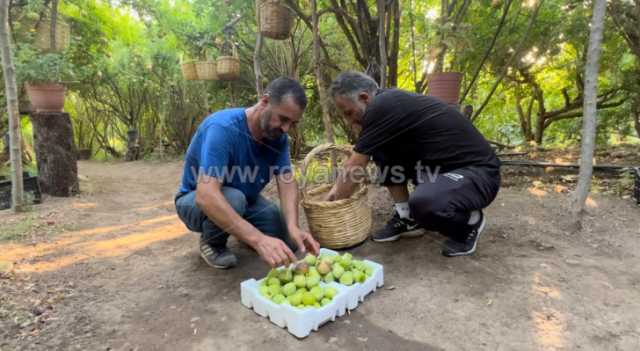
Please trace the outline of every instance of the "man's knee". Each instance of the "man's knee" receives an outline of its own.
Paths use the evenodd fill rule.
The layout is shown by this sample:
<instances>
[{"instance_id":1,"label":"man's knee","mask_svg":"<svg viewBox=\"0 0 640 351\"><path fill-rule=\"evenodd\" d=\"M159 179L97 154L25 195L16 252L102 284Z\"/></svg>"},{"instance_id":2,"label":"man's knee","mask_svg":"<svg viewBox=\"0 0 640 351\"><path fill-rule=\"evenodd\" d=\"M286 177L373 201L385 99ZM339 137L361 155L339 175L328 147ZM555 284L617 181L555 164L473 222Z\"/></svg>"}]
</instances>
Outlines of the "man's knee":
<instances>
[{"instance_id":1,"label":"man's knee","mask_svg":"<svg viewBox=\"0 0 640 351\"><path fill-rule=\"evenodd\" d=\"M223 195L232 208L241 216L245 213L247 206L247 201L246 197L243 192L237 189L230 187L223 187L222 190Z\"/></svg>"},{"instance_id":2,"label":"man's knee","mask_svg":"<svg viewBox=\"0 0 640 351\"><path fill-rule=\"evenodd\" d=\"M422 218L429 218L447 211L449 205L449 201L446 195L436 191L428 192L424 192L414 191L409 198L409 206L411 215L414 219L419 220Z\"/></svg>"}]
</instances>

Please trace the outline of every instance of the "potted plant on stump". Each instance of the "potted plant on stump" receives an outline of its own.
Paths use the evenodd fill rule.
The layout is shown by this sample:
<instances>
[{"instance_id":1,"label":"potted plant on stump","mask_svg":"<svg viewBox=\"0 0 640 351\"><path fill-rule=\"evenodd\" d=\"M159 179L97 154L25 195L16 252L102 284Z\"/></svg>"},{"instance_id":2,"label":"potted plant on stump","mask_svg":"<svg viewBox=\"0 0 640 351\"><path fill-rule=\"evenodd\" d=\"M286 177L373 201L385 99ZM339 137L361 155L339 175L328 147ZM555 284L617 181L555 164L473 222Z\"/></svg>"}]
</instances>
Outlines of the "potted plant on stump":
<instances>
[{"instance_id":1,"label":"potted plant on stump","mask_svg":"<svg viewBox=\"0 0 640 351\"><path fill-rule=\"evenodd\" d=\"M62 54L56 53L39 54L28 48L24 48L18 53L17 68L17 74L20 82L25 83L25 89L31 103L31 108L32 112L62 112L64 106L65 94L65 87L62 82L72 77L73 73L71 64L66 60Z\"/></svg>"}]
</instances>

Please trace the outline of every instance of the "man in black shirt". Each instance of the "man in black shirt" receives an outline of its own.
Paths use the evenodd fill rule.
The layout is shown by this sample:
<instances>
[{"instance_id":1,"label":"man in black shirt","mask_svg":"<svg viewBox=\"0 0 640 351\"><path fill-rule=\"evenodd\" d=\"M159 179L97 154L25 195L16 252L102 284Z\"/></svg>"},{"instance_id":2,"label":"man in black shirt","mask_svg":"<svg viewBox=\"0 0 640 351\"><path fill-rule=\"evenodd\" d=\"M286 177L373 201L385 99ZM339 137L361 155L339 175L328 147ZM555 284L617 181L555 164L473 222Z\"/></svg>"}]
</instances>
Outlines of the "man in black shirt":
<instances>
[{"instance_id":1,"label":"man in black shirt","mask_svg":"<svg viewBox=\"0 0 640 351\"><path fill-rule=\"evenodd\" d=\"M360 72L345 72L338 76L331 86L331 94L338 109L342 111L345 119L356 129L360 129L359 137L352 156L343 164L343 173L327 197L332 200L350 197L359 181L356 177L372 158L380 172L380 180L388 189L395 203L395 214L383 229L373 234L373 241L383 242L396 240L402 236L415 235L420 228L438 231L448 237L441 252L448 257L472 254L476 249L478 240L486 222L482 209L488 206L495 198L500 186L500 162L486 140L467 118L458 111L436 98L412 93L397 89L380 90L374 80ZM408 179L416 185L415 191L410 195L407 186Z\"/></svg>"}]
</instances>

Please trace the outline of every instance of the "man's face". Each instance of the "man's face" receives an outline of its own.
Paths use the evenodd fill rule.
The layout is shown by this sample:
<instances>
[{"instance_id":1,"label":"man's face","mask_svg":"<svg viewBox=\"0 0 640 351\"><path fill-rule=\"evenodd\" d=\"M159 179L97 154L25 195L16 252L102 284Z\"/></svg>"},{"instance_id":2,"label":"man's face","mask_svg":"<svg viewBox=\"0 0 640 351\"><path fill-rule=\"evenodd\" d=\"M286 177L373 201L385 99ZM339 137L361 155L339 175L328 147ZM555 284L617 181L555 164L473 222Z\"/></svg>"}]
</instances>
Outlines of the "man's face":
<instances>
[{"instance_id":1,"label":"man's face","mask_svg":"<svg viewBox=\"0 0 640 351\"><path fill-rule=\"evenodd\" d=\"M348 96L339 95L335 97L335 104L337 108L341 111L346 121L350 124L352 128L358 131L362 129L363 118L367 105L369 101L369 94L362 92L356 100Z\"/></svg>"},{"instance_id":2,"label":"man's face","mask_svg":"<svg viewBox=\"0 0 640 351\"><path fill-rule=\"evenodd\" d=\"M281 137L283 133L287 133L291 128L295 127L301 118L304 110L298 106L291 97L285 97L278 105L268 102L266 107L260 118L260 126L264 136L268 139L272 140L276 140ZM268 97L263 97L263 99L268 99Z\"/></svg>"}]
</instances>

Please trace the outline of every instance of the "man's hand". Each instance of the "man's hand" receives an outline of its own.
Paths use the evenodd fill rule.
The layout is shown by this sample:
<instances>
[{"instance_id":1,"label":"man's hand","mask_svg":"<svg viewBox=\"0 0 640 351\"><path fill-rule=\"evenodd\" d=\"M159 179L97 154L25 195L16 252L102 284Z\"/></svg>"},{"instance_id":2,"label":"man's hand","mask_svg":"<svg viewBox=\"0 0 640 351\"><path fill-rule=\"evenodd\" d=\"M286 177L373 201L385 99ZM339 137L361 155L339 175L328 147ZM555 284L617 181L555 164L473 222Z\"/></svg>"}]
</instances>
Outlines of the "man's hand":
<instances>
[{"instance_id":1,"label":"man's hand","mask_svg":"<svg viewBox=\"0 0 640 351\"><path fill-rule=\"evenodd\" d=\"M326 195L325 194L324 201L334 201L336 200L336 196L337 188L335 184Z\"/></svg>"},{"instance_id":2,"label":"man's hand","mask_svg":"<svg viewBox=\"0 0 640 351\"><path fill-rule=\"evenodd\" d=\"M282 240L265 235L263 235L256 244L254 248L263 260L273 268L283 265L288 265L297 261L296 256Z\"/></svg>"},{"instance_id":3,"label":"man's hand","mask_svg":"<svg viewBox=\"0 0 640 351\"><path fill-rule=\"evenodd\" d=\"M289 232L291 239L295 242L297 246L299 251L303 254L309 252L317 256L319 254L320 244L315 240L311 234L305 231L298 228L293 229L295 230L290 230Z\"/></svg>"}]
</instances>

